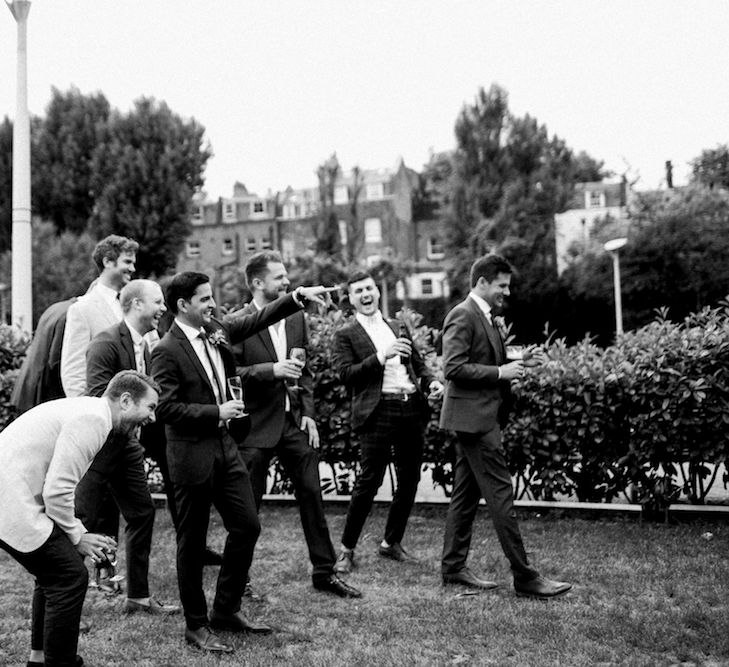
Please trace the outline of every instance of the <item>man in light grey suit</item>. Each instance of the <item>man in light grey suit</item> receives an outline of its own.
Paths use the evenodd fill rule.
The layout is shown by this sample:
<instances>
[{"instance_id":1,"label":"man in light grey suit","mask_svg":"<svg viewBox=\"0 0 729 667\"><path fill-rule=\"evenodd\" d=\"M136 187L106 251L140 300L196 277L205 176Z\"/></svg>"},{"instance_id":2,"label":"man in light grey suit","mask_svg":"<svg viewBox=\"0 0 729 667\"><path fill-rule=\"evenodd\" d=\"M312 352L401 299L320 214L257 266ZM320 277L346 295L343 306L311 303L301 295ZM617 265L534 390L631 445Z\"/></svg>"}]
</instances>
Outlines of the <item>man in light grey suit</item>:
<instances>
[{"instance_id":1,"label":"man in light grey suit","mask_svg":"<svg viewBox=\"0 0 729 667\"><path fill-rule=\"evenodd\" d=\"M506 461L501 429L505 426L511 403L510 381L522 376L525 369L540 364L542 353L531 346L524 351L522 359L508 361L503 341L493 318L500 313L510 292L512 267L504 258L494 253L478 259L471 268L469 296L447 314L443 330L443 364L446 386L440 421L441 428L455 431L457 437L453 489L447 517L441 571L444 584L458 584L477 589L495 588L497 583L478 578L466 565L472 534L472 526L481 496L485 499L502 549L510 563L517 595L545 599L563 595L572 585L543 578L529 563L514 511L512 481Z\"/></svg>"},{"instance_id":2,"label":"man in light grey suit","mask_svg":"<svg viewBox=\"0 0 729 667\"><path fill-rule=\"evenodd\" d=\"M116 235L110 235L100 241L95 247L92 258L100 273L97 283L93 288L68 308L61 352L61 381L66 398L86 395L86 352L90 342L96 335L120 322L123 316L118 297L120 290L130 281L135 270L136 253L138 249L138 243L128 238Z\"/></svg>"},{"instance_id":3,"label":"man in light grey suit","mask_svg":"<svg viewBox=\"0 0 729 667\"><path fill-rule=\"evenodd\" d=\"M0 546L36 578L32 609L31 653L28 665L79 665L84 663L76 654L81 613L89 575L82 558L88 556L98 563L117 547L114 539L103 535L89 533L74 513L74 497L76 486L112 431L129 434L143 424L154 422L159 389L152 379L133 370L118 373L111 381L102 397L63 398L38 405L22 415L0 432Z\"/></svg>"}]
</instances>

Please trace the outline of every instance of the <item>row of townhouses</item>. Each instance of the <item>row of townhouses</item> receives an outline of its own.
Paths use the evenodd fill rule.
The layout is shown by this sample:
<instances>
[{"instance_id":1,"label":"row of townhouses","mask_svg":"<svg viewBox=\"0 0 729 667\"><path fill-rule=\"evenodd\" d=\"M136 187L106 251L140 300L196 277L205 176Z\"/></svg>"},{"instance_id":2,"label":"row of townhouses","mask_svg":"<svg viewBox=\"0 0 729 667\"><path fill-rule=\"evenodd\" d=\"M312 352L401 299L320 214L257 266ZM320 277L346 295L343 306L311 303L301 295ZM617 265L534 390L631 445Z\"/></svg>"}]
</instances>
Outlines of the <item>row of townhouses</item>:
<instances>
[{"instance_id":1,"label":"row of townhouses","mask_svg":"<svg viewBox=\"0 0 729 667\"><path fill-rule=\"evenodd\" d=\"M340 242L346 246L353 199L356 198L356 211L364 235L358 246L357 261L373 267L383 259L396 258L409 266L409 276L397 286L396 299L444 299L450 295L444 268L444 232L438 219L421 219L413 213L419 175L401 160L394 169L361 170L356 175L351 172L341 174L334 185L333 207L339 219ZM318 187L286 190L261 196L249 192L242 183L235 183L232 196L212 200L201 194L194 199L192 218L192 232L179 259L178 270L193 270L208 273L217 285L235 267L243 266L251 254L264 249L275 249L281 253L285 262L291 263L310 252L315 244L321 205ZM630 190L623 180L576 184L572 202L566 211L555 216L555 251L559 273L564 270L574 249L587 243L597 220L609 216L617 220L625 219Z\"/></svg>"}]
</instances>

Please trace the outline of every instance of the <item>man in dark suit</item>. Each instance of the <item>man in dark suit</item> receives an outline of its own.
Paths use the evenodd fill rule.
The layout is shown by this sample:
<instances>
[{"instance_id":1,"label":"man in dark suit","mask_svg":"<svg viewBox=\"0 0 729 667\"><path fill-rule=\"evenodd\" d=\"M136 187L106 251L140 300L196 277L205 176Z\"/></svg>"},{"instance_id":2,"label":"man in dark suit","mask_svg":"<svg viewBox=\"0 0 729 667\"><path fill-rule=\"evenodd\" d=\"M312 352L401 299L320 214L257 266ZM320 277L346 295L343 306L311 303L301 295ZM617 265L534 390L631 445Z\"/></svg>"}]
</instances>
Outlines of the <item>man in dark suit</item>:
<instances>
[{"instance_id":1,"label":"man in dark suit","mask_svg":"<svg viewBox=\"0 0 729 667\"><path fill-rule=\"evenodd\" d=\"M185 272L176 275L168 285L167 304L176 320L152 353L152 372L161 387L159 417L165 423L168 463L173 483L178 514L177 541L177 561L178 583L186 622L185 639L193 645L210 652L231 652L233 647L220 641L211 628L245 632L270 633L270 626L248 620L239 609L260 526L247 469L239 454L233 431L227 428L243 415L243 401L229 398L226 379L235 375L235 362L230 346L298 310L305 300L316 299L324 288L300 288L254 314L230 318L225 325L212 318L215 303L209 279L205 274ZM211 614L208 618L202 575L206 536L211 504L217 508L228 534Z\"/></svg>"},{"instance_id":2,"label":"man in dark suit","mask_svg":"<svg viewBox=\"0 0 729 667\"><path fill-rule=\"evenodd\" d=\"M506 260L494 253L476 260L470 274L471 291L469 296L446 315L443 333L443 362L446 387L440 421L441 428L455 431L457 438L453 490L447 517L441 571L444 584L460 584L473 588L488 589L496 587L496 583L478 578L466 565L472 534L472 526L481 496L485 499L503 551L511 565L517 595L541 598L551 598L567 592L572 585L543 578L529 564L513 508L513 490L502 444L502 429L507 419L511 401L510 381L520 377L526 367L536 366L542 359L541 353L532 347L525 350L522 358L508 361L503 341L493 319L500 314L510 293L512 267Z\"/></svg>"},{"instance_id":3,"label":"man in dark suit","mask_svg":"<svg viewBox=\"0 0 729 667\"><path fill-rule=\"evenodd\" d=\"M343 597L361 597L361 593L338 577L333 571L336 556L330 537L321 496L317 449L319 445L319 436L315 420L311 372L305 362L288 358L291 348L307 349L308 338L304 314L300 311L246 339L235 347L237 366L245 386L246 408L251 418L251 432L239 447L248 469L258 510L264 492L271 458L276 455L293 483L300 508L301 520L313 568L312 576L314 588ZM254 314L286 293L289 286L287 271L279 254L273 251L264 251L251 256L246 266L246 278L253 300L240 314Z\"/></svg>"},{"instance_id":4,"label":"man in dark suit","mask_svg":"<svg viewBox=\"0 0 729 667\"><path fill-rule=\"evenodd\" d=\"M43 402L65 397L61 383L60 372L61 349L67 312L70 306L76 301L75 297L51 305L44 311L39 320L29 347L14 386L10 402L21 413Z\"/></svg>"},{"instance_id":5,"label":"man in dark suit","mask_svg":"<svg viewBox=\"0 0 729 667\"><path fill-rule=\"evenodd\" d=\"M126 435L112 434L110 440L98 454L76 490L76 511L79 518L94 531L98 528L100 501L108 487L126 522L125 534L128 589L124 609L127 613L142 611L153 614L171 614L180 612L179 606L163 604L150 595L148 582L149 562L155 513L144 470L144 450L135 433L130 439ZM119 371L132 369L145 374L150 367L150 355L144 336L155 329L162 314L166 309L161 288L153 281L140 279L129 282L121 291L119 299L124 319L118 324L100 333L92 339L86 354L86 387L90 396L102 396L109 382ZM140 431L143 441L159 431L157 424L150 424Z\"/></svg>"},{"instance_id":6,"label":"man in dark suit","mask_svg":"<svg viewBox=\"0 0 729 667\"><path fill-rule=\"evenodd\" d=\"M405 330L401 331L397 321L384 319L379 309L379 291L371 275L360 272L351 276L348 282L349 302L356 312L353 321L335 333L333 346L334 363L341 379L352 395L351 426L359 434L361 470L354 487L341 542L341 550L335 566L336 572L349 572L355 566L354 550L389 462L394 461L397 477L397 485L390 508L383 541L378 548L379 555L398 561L416 560L400 546L414 501L420 476L423 445L423 431L429 414L426 392L437 397L443 390L442 386L429 372Z\"/></svg>"}]
</instances>

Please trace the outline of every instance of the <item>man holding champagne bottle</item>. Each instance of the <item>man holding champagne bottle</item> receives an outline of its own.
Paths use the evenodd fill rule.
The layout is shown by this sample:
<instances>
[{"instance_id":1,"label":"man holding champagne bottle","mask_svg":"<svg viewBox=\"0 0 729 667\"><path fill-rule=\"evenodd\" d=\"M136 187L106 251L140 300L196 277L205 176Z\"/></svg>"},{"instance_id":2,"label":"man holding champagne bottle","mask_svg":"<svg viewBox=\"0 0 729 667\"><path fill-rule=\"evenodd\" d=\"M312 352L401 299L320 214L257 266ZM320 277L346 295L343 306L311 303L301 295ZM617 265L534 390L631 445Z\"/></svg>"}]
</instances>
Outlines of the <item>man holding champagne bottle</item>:
<instances>
[{"instance_id":1,"label":"man holding champagne bottle","mask_svg":"<svg viewBox=\"0 0 729 667\"><path fill-rule=\"evenodd\" d=\"M273 457L277 456L294 486L299 503L301 520L313 569L312 577L314 588L343 597L360 597L361 593L332 572L336 556L330 537L321 497L317 450L319 443L319 436L314 416L312 377L306 363L307 330L303 311L298 311L234 346L237 367L245 386L246 407L251 417L251 432L239 446L242 457L248 468L257 508L265 491L269 466ZM262 251L252 256L245 267L246 279L253 298L252 302L236 314L254 314L286 293L289 285L286 269L279 254L273 251ZM249 585L247 594L253 594Z\"/></svg>"}]
</instances>

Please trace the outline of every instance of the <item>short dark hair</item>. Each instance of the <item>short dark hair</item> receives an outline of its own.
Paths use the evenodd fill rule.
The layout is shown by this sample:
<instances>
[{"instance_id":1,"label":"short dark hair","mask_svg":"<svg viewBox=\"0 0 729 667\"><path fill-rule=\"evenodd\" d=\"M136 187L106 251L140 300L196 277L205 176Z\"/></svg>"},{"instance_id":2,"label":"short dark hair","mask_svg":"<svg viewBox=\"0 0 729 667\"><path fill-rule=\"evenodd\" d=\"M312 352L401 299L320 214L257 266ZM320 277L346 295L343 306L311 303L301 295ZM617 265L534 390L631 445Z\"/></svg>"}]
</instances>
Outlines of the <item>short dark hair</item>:
<instances>
[{"instance_id":1,"label":"short dark hair","mask_svg":"<svg viewBox=\"0 0 729 667\"><path fill-rule=\"evenodd\" d=\"M272 250L263 250L251 256L246 264L245 271L246 282L249 288L252 288L252 283L253 279L262 277L268 272L268 263L284 263L279 252Z\"/></svg>"},{"instance_id":2,"label":"short dark hair","mask_svg":"<svg viewBox=\"0 0 729 667\"><path fill-rule=\"evenodd\" d=\"M199 286L210 282L209 278L206 274L198 272L182 272L173 276L168 285L167 285L166 302L168 309L174 314L178 313L177 301L181 298L186 301L190 301Z\"/></svg>"},{"instance_id":3,"label":"short dark hair","mask_svg":"<svg viewBox=\"0 0 729 667\"><path fill-rule=\"evenodd\" d=\"M370 272L363 270L357 270L349 275L346 284L348 289L354 283L359 282L363 280L370 279L375 279Z\"/></svg>"},{"instance_id":4,"label":"short dark hair","mask_svg":"<svg viewBox=\"0 0 729 667\"><path fill-rule=\"evenodd\" d=\"M104 267L103 260L106 259L116 261L122 253L136 253L139 248L139 244L135 241L126 237L112 234L99 241L96 245L92 254L92 258L100 273Z\"/></svg>"},{"instance_id":5,"label":"short dark hair","mask_svg":"<svg viewBox=\"0 0 729 667\"><path fill-rule=\"evenodd\" d=\"M154 390L158 395L160 392L160 387L150 376L140 373L135 370L123 370L118 373L111 379L104 392L103 396L113 400L118 400L123 393L129 393L136 404L146 395L149 389Z\"/></svg>"},{"instance_id":6,"label":"short dark hair","mask_svg":"<svg viewBox=\"0 0 729 667\"><path fill-rule=\"evenodd\" d=\"M514 271L512 265L502 256L495 253L490 253L481 257L474 262L471 268L470 275L470 286L473 288L481 277L484 277L487 282L491 282L500 274L507 274L511 275Z\"/></svg>"}]
</instances>

